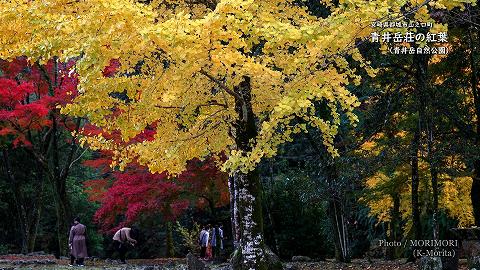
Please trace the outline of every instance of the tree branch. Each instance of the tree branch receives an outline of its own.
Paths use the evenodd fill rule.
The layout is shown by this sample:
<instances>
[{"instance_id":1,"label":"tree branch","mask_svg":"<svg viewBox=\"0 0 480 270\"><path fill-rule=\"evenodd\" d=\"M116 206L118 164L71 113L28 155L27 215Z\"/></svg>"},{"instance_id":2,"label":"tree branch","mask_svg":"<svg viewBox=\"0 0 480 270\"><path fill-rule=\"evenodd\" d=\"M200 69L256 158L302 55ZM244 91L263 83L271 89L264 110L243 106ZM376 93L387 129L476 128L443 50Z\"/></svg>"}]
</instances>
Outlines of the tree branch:
<instances>
[{"instance_id":1,"label":"tree branch","mask_svg":"<svg viewBox=\"0 0 480 270\"><path fill-rule=\"evenodd\" d=\"M242 108L242 121L246 121L248 112L244 98L234 91L229 88L222 82L208 73L202 69L198 72L205 76L215 83L222 89L227 93L234 97L237 100L241 102Z\"/></svg>"}]
</instances>

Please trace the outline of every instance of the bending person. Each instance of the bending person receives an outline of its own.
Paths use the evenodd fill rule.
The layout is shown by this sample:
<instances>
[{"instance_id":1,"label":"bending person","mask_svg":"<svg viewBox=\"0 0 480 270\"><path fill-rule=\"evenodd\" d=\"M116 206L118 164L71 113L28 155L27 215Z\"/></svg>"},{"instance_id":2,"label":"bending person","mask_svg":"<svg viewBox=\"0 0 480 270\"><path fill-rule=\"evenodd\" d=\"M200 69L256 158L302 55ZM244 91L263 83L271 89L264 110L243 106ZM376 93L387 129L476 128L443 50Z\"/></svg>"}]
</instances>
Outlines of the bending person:
<instances>
[{"instance_id":1,"label":"bending person","mask_svg":"<svg viewBox=\"0 0 480 270\"><path fill-rule=\"evenodd\" d=\"M138 233L136 229L134 229L127 227L123 227L116 232L113 237L115 248L119 253L121 262L125 264L126 260L125 256L127 251L130 246L134 246L137 242L138 241L134 239L135 236L136 238Z\"/></svg>"}]
</instances>

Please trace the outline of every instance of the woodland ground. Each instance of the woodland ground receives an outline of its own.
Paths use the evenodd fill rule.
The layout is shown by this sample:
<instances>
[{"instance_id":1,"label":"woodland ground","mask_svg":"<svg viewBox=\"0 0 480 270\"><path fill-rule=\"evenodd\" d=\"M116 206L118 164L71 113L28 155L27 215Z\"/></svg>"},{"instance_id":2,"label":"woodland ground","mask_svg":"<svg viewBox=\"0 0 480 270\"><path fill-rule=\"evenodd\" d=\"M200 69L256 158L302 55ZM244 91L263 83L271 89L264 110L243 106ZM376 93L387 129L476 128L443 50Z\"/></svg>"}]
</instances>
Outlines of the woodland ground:
<instances>
[{"instance_id":1,"label":"woodland ground","mask_svg":"<svg viewBox=\"0 0 480 270\"><path fill-rule=\"evenodd\" d=\"M38 258L30 257L27 261L24 257L4 256L0 256L0 270L52 270L56 269L63 270L83 269L94 270L174 270L186 270L185 259L166 259L130 260L127 265L121 265L114 261L109 261L99 260L86 262L86 267L70 267L67 260L58 260L42 256ZM413 263L407 263L403 260L392 261L374 260L370 262L364 259L357 259L348 264L338 263L330 260L318 262L288 262L284 264L286 270L362 270L366 269L379 270L415 270L419 268ZM216 264L210 266L212 270L226 270L230 268L227 264ZM462 261L459 270L467 270L466 263Z\"/></svg>"}]
</instances>

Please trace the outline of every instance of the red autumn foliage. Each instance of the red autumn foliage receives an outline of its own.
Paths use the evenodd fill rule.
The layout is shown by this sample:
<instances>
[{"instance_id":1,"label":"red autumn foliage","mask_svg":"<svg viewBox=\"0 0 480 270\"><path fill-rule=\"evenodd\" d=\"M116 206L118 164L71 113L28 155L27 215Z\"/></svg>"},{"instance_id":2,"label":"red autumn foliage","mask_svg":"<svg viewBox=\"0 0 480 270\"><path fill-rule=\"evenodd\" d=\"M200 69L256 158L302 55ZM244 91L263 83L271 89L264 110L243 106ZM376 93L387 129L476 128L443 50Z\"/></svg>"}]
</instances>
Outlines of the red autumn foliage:
<instances>
[{"instance_id":1,"label":"red autumn foliage","mask_svg":"<svg viewBox=\"0 0 480 270\"><path fill-rule=\"evenodd\" d=\"M70 102L77 92L76 88L78 81L75 74L69 70L74 66L74 62L55 64L53 60L42 66L30 63L24 58L19 58L10 62L4 61L0 61L0 136L9 138L15 148L21 145L30 147L32 143L28 138L32 132L41 131L50 127L55 120L59 125L71 131L76 127L71 119L60 116L57 106ZM49 82L53 82L54 87L49 87Z\"/></svg>"},{"instance_id":2,"label":"red autumn foliage","mask_svg":"<svg viewBox=\"0 0 480 270\"><path fill-rule=\"evenodd\" d=\"M186 170L178 176L178 183L188 189L191 195L199 208L210 207L219 207L227 205L229 202L229 194L227 182L229 176L225 173L220 171L216 163L214 158L210 157L203 161L196 159L190 160L187 164ZM220 159L225 160L226 156L221 156Z\"/></svg>"},{"instance_id":3,"label":"red autumn foliage","mask_svg":"<svg viewBox=\"0 0 480 270\"><path fill-rule=\"evenodd\" d=\"M154 137L156 133L156 128L157 122L149 125L141 132L134 137L129 140L128 142L122 141L120 131L111 131L109 132L91 124L87 124L83 127L81 132L86 136L93 136L101 134L105 139L110 140L114 140L116 144L121 144L125 146L129 144L146 141L150 141L154 140Z\"/></svg>"},{"instance_id":4,"label":"red autumn foliage","mask_svg":"<svg viewBox=\"0 0 480 270\"><path fill-rule=\"evenodd\" d=\"M99 169L109 176L103 179L86 181L85 186L91 200L102 203L94 218L104 232L113 232L120 227L134 223L144 217L151 217L159 214L166 220L173 220L177 218L192 204L199 208L210 207L220 207L229 203L227 180L227 175L219 170L213 158L209 158L203 161L197 159L190 161L187 165L187 170L176 178L168 177L167 173L157 174L152 174L144 167L137 164L130 165L125 172L114 172L106 170L109 160L109 153L103 152L98 159L83 163Z\"/></svg>"},{"instance_id":5,"label":"red autumn foliage","mask_svg":"<svg viewBox=\"0 0 480 270\"><path fill-rule=\"evenodd\" d=\"M119 59L112 59L109 64L110 65L106 66L102 72L103 76L106 77L110 77L114 76L117 72L119 67L120 67L120 62L117 60Z\"/></svg>"},{"instance_id":6,"label":"red autumn foliage","mask_svg":"<svg viewBox=\"0 0 480 270\"><path fill-rule=\"evenodd\" d=\"M181 194L182 188L167 179L166 174L151 174L139 168L137 170L129 172L113 172L114 182L102 195L99 199L101 200L101 206L95 214L95 221L100 224L103 231L110 232L114 232L119 228L132 223L139 219L143 215L155 215L162 214L166 220L171 220L176 218L189 204L188 200L182 199ZM107 184L105 180L93 180L87 182L86 185L91 188L90 193L101 191L106 189L105 184ZM121 222L117 222L118 217L124 218Z\"/></svg>"},{"instance_id":7,"label":"red autumn foliage","mask_svg":"<svg viewBox=\"0 0 480 270\"><path fill-rule=\"evenodd\" d=\"M103 151L95 153L95 158L88 160L83 161L83 165L99 170L100 173L105 174L106 174L112 171L111 170L110 165L112 161L111 158L112 155L111 151ZM93 201L98 201L95 199L93 199Z\"/></svg>"}]
</instances>

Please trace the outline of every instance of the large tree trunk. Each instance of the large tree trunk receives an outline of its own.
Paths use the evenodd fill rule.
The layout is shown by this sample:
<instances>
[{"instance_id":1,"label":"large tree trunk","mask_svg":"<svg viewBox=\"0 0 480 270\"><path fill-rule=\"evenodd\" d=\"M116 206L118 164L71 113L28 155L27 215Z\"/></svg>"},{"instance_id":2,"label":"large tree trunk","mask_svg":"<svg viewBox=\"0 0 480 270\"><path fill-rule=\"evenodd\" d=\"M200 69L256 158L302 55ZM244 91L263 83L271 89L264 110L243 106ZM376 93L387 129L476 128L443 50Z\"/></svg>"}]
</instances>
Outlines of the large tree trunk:
<instances>
[{"instance_id":1,"label":"large tree trunk","mask_svg":"<svg viewBox=\"0 0 480 270\"><path fill-rule=\"evenodd\" d=\"M61 168L59 150L59 140L60 132L56 117L58 113L57 109L52 109L49 113L49 117L52 122L52 126L49 132L47 146L40 154L44 160L43 164L45 172L49 175L53 187L56 210L56 218L57 240L58 247L56 253L57 256L65 256L69 254L68 241L69 226L72 219L70 208L70 204L66 190L66 180L68 175L74 152L73 151L74 141L72 141L72 147L63 168ZM49 96L55 96L55 88L58 87L59 80L58 79L58 58L54 56L54 67L51 75L42 65L37 64L49 89ZM77 120L77 132L80 124L79 120Z\"/></svg>"},{"instance_id":2,"label":"large tree trunk","mask_svg":"<svg viewBox=\"0 0 480 270\"><path fill-rule=\"evenodd\" d=\"M67 157L67 161L62 170L60 163L59 150L59 141L60 131L58 127L56 117L53 110L50 115L52 121L51 154L51 159L53 166L54 183L57 196L57 228L59 247L59 256L68 256L69 252L68 241L68 235L70 227L70 223L72 220L71 208L66 189L66 181L73 152ZM54 87L58 87L58 59L55 59L54 78L50 85ZM77 131L78 129L79 123L77 119ZM50 95L52 96L55 94L50 91Z\"/></svg>"},{"instance_id":3,"label":"large tree trunk","mask_svg":"<svg viewBox=\"0 0 480 270\"><path fill-rule=\"evenodd\" d=\"M427 159L430 169L431 181L433 192L432 223L433 239L438 239L439 235L438 210L438 199L439 195L438 188L438 172L435 142L435 124L434 119L435 115L434 108L431 103L431 99L435 97L428 84L428 56L421 55L423 56L416 56L416 75L417 85L416 89L420 128L419 129L420 133L425 132L427 144Z\"/></svg>"},{"instance_id":4,"label":"large tree trunk","mask_svg":"<svg viewBox=\"0 0 480 270\"><path fill-rule=\"evenodd\" d=\"M472 91L474 99L475 112L476 116L476 133L475 142L478 148L480 145L480 99L478 91L478 70L475 61L476 53L476 49L474 36L474 31L472 31L472 25L469 30L469 34L470 60L471 75L470 79ZM471 197L474 217L476 226L480 226L480 158L477 158L474 162L474 173L471 191Z\"/></svg>"},{"instance_id":5,"label":"large tree trunk","mask_svg":"<svg viewBox=\"0 0 480 270\"><path fill-rule=\"evenodd\" d=\"M171 220L166 223L166 243L165 241L166 247L166 257L169 258L173 258L175 255L175 251L173 239L173 228Z\"/></svg>"},{"instance_id":6,"label":"large tree trunk","mask_svg":"<svg viewBox=\"0 0 480 270\"><path fill-rule=\"evenodd\" d=\"M232 233L232 238L234 250L238 248L238 244L240 240L240 231L238 226L239 222L239 218L236 203L236 198L237 196L235 186L234 177L229 177L228 188L229 186L230 200L230 209Z\"/></svg>"},{"instance_id":7,"label":"large tree trunk","mask_svg":"<svg viewBox=\"0 0 480 270\"><path fill-rule=\"evenodd\" d=\"M437 167L435 161L431 161L430 164L430 174L432 179L433 199L433 208L432 219L433 235L433 239L438 241L439 237L439 232L440 230L438 222L438 172Z\"/></svg>"},{"instance_id":8,"label":"large tree trunk","mask_svg":"<svg viewBox=\"0 0 480 270\"><path fill-rule=\"evenodd\" d=\"M428 161L430 169L431 181L432 188L433 192L432 215L432 225L433 239L438 241L439 237L439 232L438 209L439 190L438 181L438 169L435 145L434 137L435 138L434 134L435 126L433 120L434 114L430 109L426 117L426 126Z\"/></svg>"},{"instance_id":9,"label":"large tree trunk","mask_svg":"<svg viewBox=\"0 0 480 270\"><path fill-rule=\"evenodd\" d=\"M8 149L2 149L2 160L12 191L17 217L18 228L20 231L21 239L20 251L23 253L32 252L34 249L40 218L42 207L43 187L43 179L42 174L37 172L35 185L38 186L34 194L31 194L34 198L26 198L26 197L22 189L22 185L15 175L12 167Z\"/></svg>"},{"instance_id":10,"label":"large tree trunk","mask_svg":"<svg viewBox=\"0 0 480 270\"><path fill-rule=\"evenodd\" d=\"M415 91L418 116L418 122L414 130L414 137L412 143L411 155L412 177L412 209L413 227L415 231L414 235L416 239L422 239L422 229L420 219L420 208L418 195L419 183L419 165L418 167L421 134L426 125L427 122L425 110L426 105L427 83L428 55L415 55L413 59L413 63L415 70L416 87Z\"/></svg>"},{"instance_id":11,"label":"large tree trunk","mask_svg":"<svg viewBox=\"0 0 480 270\"><path fill-rule=\"evenodd\" d=\"M414 131L414 135L411 146L411 155L410 159L411 167L411 196L412 218L412 225L413 235L414 239L422 239L422 230L420 216L419 193L419 168L418 164L419 140L420 135L418 129ZM408 261L416 261L412 250L408 255Z\"/></svg>"},{"instance_id":12,"label":"large tree trunk","mask_svg":"<svg viewBox=\"0 0 480 270\"><path fill-rule=\"evenodd\" d=\"M32 215L32 219L30 223L28 239L28 252L33 252L35 249L36 240L38 232L38 228L39 226L42 209L42 207L38 205L33 211Z\"/></svg>"},{"instance_id":13,"label":"large tree trunk","mask_svg":"<svg viewBox=\"0 0 480 270\"><path fill-rule=\"evenodd\" d=\"M52 113L51 117L52 119L52 129L51 146L50 148L52 152L50 158L52 165L53 178L52 180L54 187L56 198L56 221L58 241L58 256L67 256L69 252L68 241L68 235L70 224L72 218L68 196L66 189L66 182L67 174L62 172L67 169L61 170L60 167L60 163L58 143L58 139L59 133L55 117Z\"/></svg>"},{"instance_id":14,"label":"large tree trunk","mask_svg":"<svg viewBox=\"0 0 480 270\"><path fill-rule=\"evenodd\" d=\"M480 160L475 160L474 163L474 173L473 180L471 188L471 192L470 196L471 198L473 211L475 222L475 226L480 226Z\"/></svg>"},{"instance_id":15,"label":"large tree trunk","mask_svg":"<svg viewBox=\"0 0 480 270\"><path fill-rule=\"evenodd\" d=\"M263 229L262 194L261 184L258 172L255 169L246 173L239 170L234 173L233 182L234 212L238 211L238 219L234 218L239 235L239 246L236 251L236 257L234 265L234 269L239 270L264 270L275 266L269 260L265 247ZM237 150L247 153L252 150L251 142L257 135L257 131L251 101L251 89L250 78L245 76L240 84L233 89L237 95L235 105L238 118L235 124L234 137Z\"/></svg>"},{"instance_id":16,"label":"large tree trunk","mask_svg":"<svg viewBox=\"0 0 480 270\"><path fill-rule=\"evenodd\" d=\"M12 168L8 150L6 149L2 149L2 159L5 172L11 186L13 198L14 203L17 214L17 218L18 228L20 231L21 237L20 241L21 253L26 253L28 250L28 243L29 229L27 217L27 213L25 208L22 191L20 189L20 185L17 181Z\"/></svg>"},{"instance_id":17,"label":"large tree trunk","mask_svg":"<svg viewBox=\"0 0 480 270\"><path fill-rule=\"evenodd\" d=\"M246 173L237 172L234 177L236 184L237 199L236 206L240 217L238 226L240 234L239 251L241 265L236 265L235 269L260 269L258 270L267 269L267 263L265 251L265 247L263 233L263 218L261 200L260 183L258 174L256 170Z\"/></svg>"},{"instance_id":18,"label":"large tree trunk","mask_svg":"<svg viewBox=\"0 0 480 270\"><path fill-rule=\"evenodd\" d=\"M412 217L412 227L414 231L414 239L422 239L422 230L420 218L419 192L419 169L418 162L419 140L420 136L418 130L414 132L414 136L411 147L412 147L411 152L411 195Z\"/></svg>"},{"instance_id":19,"label":"large tree trunk","mask_svg":"<svg viewBox=\"0 0 480 270\"><path fill-rule=\"evenodd\" d=\"M29 224L30 225L28 241L28 252L33 252L35 248L36 239L42 210L43 206L44 184L44 177L43 170L40 164L37 164L36 180L38 183L38 188L37 193L35 199L34 205L32 208L31 220Z\"/></svg>"},{"instance_id":20,"label":"large tree trunk","mask_svg":"<svg viewBox=\"0 0 480 270\"><path fill-rule=\"evenodd\" d=\"M416 81L415 94L416 110L418 114L418 119L413 130L413 138L410 151L411 173L411 194L412 216L412 227L414 231L414 239L422 239L423 232L422 231L422 226L420 216L419 189L419 185L420 181L419 176L419 153L421 142L421 137L422 131L426 122L425 113L425 108L426 104L425 97L427 89L427 79L428 57L427 55L415 55L413 58L413 66L415 70L415 77ZM409 257L409 261L414 260L413 252L410 252Z\"/></svg>"},{"instance_id":21,"label":"large tree trunk","mask_svg":"<svg viewBox=\"0 0 480 270\"><path fill-rule=\"evenodd\" d=\"M391 194L393 202L393 207L391 211L391 220L389 224L389 229L388 242L400 242L402 237L401 227L400 224L401 220L400 209L400 195L397 193ZM392 246L387 248L387 259L393 260L398 258L398 247Z\"/></svg>"},{"instance_id":22,"label":"large tree trunk","mask_svg":"<svg viewBox=\"0 0 480 270\"><path fill-rule=\"evenodd\" d=\"M58 242L58 256L67 256L69 251L68 244L68 235L70 224L72 218L70 212L70 206L65 187L65 183L61 183L57 180L55 181L56 195L56 222Z\"/></svg>"}]
</instances>

